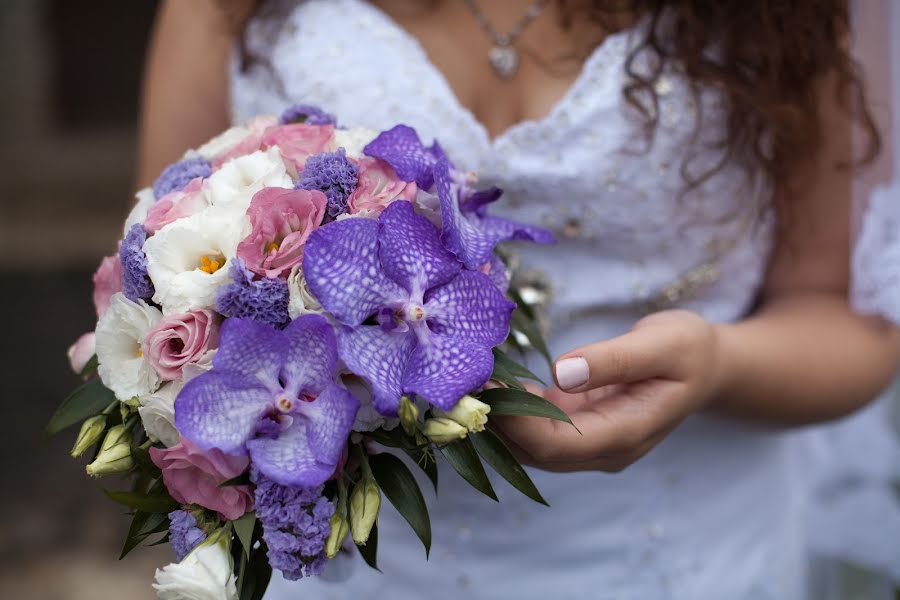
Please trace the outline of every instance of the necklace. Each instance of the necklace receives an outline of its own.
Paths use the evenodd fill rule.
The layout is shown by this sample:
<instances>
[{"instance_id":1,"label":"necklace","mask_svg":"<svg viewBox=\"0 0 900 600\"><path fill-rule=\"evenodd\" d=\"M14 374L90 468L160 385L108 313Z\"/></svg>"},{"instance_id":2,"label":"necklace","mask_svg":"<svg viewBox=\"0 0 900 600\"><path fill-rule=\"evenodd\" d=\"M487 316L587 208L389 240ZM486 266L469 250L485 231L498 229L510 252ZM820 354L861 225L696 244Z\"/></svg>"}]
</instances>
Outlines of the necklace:
<instances>
[{"instance_id":1,"label":"necklace","mask_svg":"<svg viewBox=\"0 0 900 600\"><path fill-rule=\"evenodd\" d=\"M519 55L513 44L522 34L525 30L541 13L547 0L537 0L528 8L523 16L511 31L507 33L499 33L486 17L475 0L463 0L481 29L488 35L494 45L488 52L488 61L494 72L500 79L509 80L515 75L519 64Z\"/></svg>"}]
</instances>

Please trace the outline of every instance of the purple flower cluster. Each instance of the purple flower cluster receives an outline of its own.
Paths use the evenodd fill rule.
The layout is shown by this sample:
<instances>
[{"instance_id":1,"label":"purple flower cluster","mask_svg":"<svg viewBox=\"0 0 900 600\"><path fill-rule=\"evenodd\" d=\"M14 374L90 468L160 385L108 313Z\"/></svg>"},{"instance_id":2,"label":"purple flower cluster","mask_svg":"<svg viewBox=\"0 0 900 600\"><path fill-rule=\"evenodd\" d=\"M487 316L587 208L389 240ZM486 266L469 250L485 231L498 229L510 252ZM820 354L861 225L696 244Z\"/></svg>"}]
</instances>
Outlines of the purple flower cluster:
<instances>
[{"instance_id":1,"label":"purple flower cluster","mask_svg":"<svg viewBox=\"0 0 900 600\"><path fill-rule=\"evenodd\" d=\"M339 215L347 212L347 200L356 188L358 183L359 168L346 157L344 148L340 148L335 152L327 152L312 156L306 162L295 188L321 191L326 195L327 201L326 213L332 220Z\"/></svg>"},{"instance_id":2,"label":"purple flower cluster","mask_svg":"<svg viewBox=\"0 0 900 600\"><path fill-rule=\"evenodd\" d=\"M176 562L180 562L197 546L205 540L207 536L204 531L197 527L197 522L195 518L191 513L184 510L177 510L167 514L170 522L169 533L169 539L176 557Z\"/></svg>"},{"instance_id":3,"label":"purple flower cluster","mask_svg":"<svg viewBox=\"0 0 900 600\"><path fill-rule=\"evenodd\" d=\"M168 166L156 180L152 187L155 198L159 199L172 192L180 191L192 180L198 177L207 178L212 174L212 167L208 160L198 157L179 161Z\"/></svg>"},{"instance_id":4,"label":"purple flower cluster","mask_svg":"<svg viewBox=\"0 0 900 600\"><path fill-rule=\"evenodd\" d=\"M324 486L305 488L280 485L255 470L250 473L256 486L255 495L256 514L264 528L263 538L268 548L268 559L271 567L281 570L287 580L295 580L320 574L327 560L324 549L330 530L329 520L335 509L334 504L322 494Z\"/></svg>"},{"instance_id":5,"label":"purple flower cluster","mask_svg":"<svg viewBox=\"0 0 900 600\"><path fill-rule=\"evenodd\" d=\"M155 291L153 284L148 275L147 268L147 260L143 250L143 245L147 238L146 232L141 224L135 224L128 231L120 246L119 253L119 259L123 268L123 293L129 300L134 301L151 298Z\"/></svg>"},{"instance_id":6,"label":"purple flower cluster","mask_svg":"<svg viewBox=\"0 0 900 600\"><path fill-rule=\"evenodd\" d=\"M232 283L222 286L218 291L216 297L216 311L227 317L247 318L280 327L289 322L290 318L288 311L289 293L287 284L284 280L275 278L255 278L255 274L246 267L242 260L236 258L232 260L231 273Z\"/></svg>"},{"instance_id":7,"label":"purple flower cluster","mask_svg":"<svg viewBox=\"0 0 900 600\"><path fill-rule=\"evenodd\" d=\"M288 124L301 123L320 126L323 125L336 124L336 120L334 116L313 105L301 104L296 104L283 111L279 119L279 123L283 125Z\"/></svg>"}]
</instances>

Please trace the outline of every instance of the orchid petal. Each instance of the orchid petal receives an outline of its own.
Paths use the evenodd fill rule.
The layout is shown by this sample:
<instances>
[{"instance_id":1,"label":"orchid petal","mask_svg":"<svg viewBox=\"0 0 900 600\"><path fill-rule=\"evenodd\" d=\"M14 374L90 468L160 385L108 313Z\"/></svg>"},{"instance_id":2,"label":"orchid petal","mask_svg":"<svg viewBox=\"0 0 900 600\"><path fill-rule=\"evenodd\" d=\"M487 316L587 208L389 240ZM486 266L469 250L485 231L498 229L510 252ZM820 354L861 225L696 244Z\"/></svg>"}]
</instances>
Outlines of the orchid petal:
<instances>
[{"instance_id":1,"label":"orchid petal","mask_svg":"<svg viewBox=\"0 0 900 600\"><path fill-rule=\"evenodd\" d=\"M235 377L256 379L270 390L275 390L278 385L278 375L286 350L285 339L280 331L268 324L245 318L232 318L224 320L219 333L218 351L213 359L213 368L220 372L226 372Z\"/></svg>"},{"instance_id":2,"label":"orchid petal","mask_svg":"<svg viewBox=\"0 0 900 600\"><path fill-rule=\"evenodd\" d=\"M337 361L337 343L333 328L324 317L316 314L309 314L297 318L281 332L287 339L287 351L283 358L284 363L281 372L286 384L285 389L289 396L296 396L302 391L316 395L334 381L334 372Z\"/></svg>"},{"instance_id":3,"label":"orchid petal","mask_svg":"<svg viewBox=\"0 0 900 600\"><path fill-rule=\"evenodd\" d=\"M403 379L403 390L417 394L433 405L443 410L450 410L463 395L480 387L489 379L493 369L493 354L489 346L437 334L431 334L427 343L420 343L413 352Z\"/></svg>"},{"instance_id":4,"label":"orchid petal","mask_svg":"<svg viewBox=\"0 0 900 600\"><path fill-rule=\"evenodd\" d=\"M447 156L436 142L431 148L427 148L423 145L414 129L405 125L397 125L391 129L383 132L365 147L362 151L368 156L381 159L390 164L399 178L405 181L414 181L422 190L428 190L432 187L434 180L432 169L436 161Z\"/></svg>"},{"instance_id":5,"label":"orchid petal","mask_svg":"<svg viewBox=\"0 0 900 600\"><path fill-rule=\"evenodd\" d=\"M416 343L416 336L410 331L399 333L385 331L381 326L366 326L355 329L345 328L339 333L339 350L341 358L350 370L367 381L372 390L374 404L379 413L388 416L395 416L403 390L400 383Z\"/></svg>"},{"instance_id":6,"label":"orchid petal","mask_svg":"<svg viewBox=\"0 0 900 600\"><path fill-rule=\"evenodd\" d=\"M203 449L217 448L226 454L245 455L245 442L252 434L260 415L271 402L271 394L266 387L250 379L227 373L221 373L214 370L203 374L189 381L177 396L175 403L175 426L180 433Z\"/></svg>"},{"instance_id":7,"label":"orchid petal","mask_svg":"<svg viewBox=\"0 0 900 600\"><path fill-rule=\"evenodd\" d=\"M334 473L351 431L358 407L358 400L342 387L332 383L325 388L317 399L300 407L294 417L292 425L280 433L276 439L261 437L248 441L247 445L253 464L266 476L282 485L302 487L314 487L322 484Z\"/></svg>"},{"instance_id":8,"label":"orchid petal","mask_svg":"<svg viewBox=\"0 0 900 600\"><path fill-rule=\"evenodd\" d=\"M324 308L345 324L355 326L360 324L388 301L405 295L399 286L384 275L379 259L378 246L379 223L373 220L357 218L334 222L318 229L312 233L305 246L302 268L311 292Z\"/></svg>"},{"instance_id":9,"label":"orchid petal","mask_svg":"<svg viewBox=\"0 0 900 600\"><path fill-rule=\"evenodd\" d=\"M426 298L425 311L428 316L429 326L433 333L450 336L456 339L486 345L492 347L500 344L508 337L510 316L516 305L507 299L486 274L473 271L463 271L450 283L431 290Z\"/></svg>"},{"instance_id":10,"label":"orchid petal","mask_svg":"<svg viewBox=\"0 0 900 600\"><path fill-rule=\"evenodd\" d=\"M460 269L460 262L443 246L438 229L426 218L415 213L413 206L408 202L395 202L385 209L380 218L381 230L379 236L379 254L385 274L394 281L402 285L410 294L420 295L430 288L447 283Z\"/></svg>"}]
</instances>

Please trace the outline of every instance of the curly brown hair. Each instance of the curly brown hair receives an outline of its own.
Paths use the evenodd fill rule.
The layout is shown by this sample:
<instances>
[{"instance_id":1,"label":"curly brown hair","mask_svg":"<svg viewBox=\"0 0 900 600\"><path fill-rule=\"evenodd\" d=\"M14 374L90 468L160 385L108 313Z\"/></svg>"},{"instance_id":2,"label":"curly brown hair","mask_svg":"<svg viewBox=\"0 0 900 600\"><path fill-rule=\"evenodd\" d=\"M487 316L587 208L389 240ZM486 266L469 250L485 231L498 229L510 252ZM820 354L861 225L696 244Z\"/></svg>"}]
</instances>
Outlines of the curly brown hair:
<instances>
[{"instance_id":1,"label":"curly brown hair","mask_svg":"<svg viewBox=\"0 0 900 600\"><path fill-rule=\"evenodd\" d=\"M630 83L621 91L628 102L644 116L648 137L656 130L660 104L656 89L657 78L673 64L691 81L696 94L708 86L721 90L727 109L727 126L717 148L721 157L716 165L697 174L689 171L690 156L685 157L680 171L689 189L701 183L728 162L735 161L754 172L760 172L778 185L787 185L796 169L819 154L827 134L820 107L823 80L834 81L834 95L840 107L849 113L867 135L865 152L855 161L858 166L869 162L880 152L880 137L869 109L861 74L848 49L849 17L848 0L557 0L564 27L584 16L600 24L606 32L621 28L622 16L647 18L644 34L625 61ZM265 0L218 0L237 32ZM254 58L245 56L245 65L251 66ZM703 125L698 115L697 132ZM848 162L836 166L849 168Z\"/></svg>"}]
</instances>

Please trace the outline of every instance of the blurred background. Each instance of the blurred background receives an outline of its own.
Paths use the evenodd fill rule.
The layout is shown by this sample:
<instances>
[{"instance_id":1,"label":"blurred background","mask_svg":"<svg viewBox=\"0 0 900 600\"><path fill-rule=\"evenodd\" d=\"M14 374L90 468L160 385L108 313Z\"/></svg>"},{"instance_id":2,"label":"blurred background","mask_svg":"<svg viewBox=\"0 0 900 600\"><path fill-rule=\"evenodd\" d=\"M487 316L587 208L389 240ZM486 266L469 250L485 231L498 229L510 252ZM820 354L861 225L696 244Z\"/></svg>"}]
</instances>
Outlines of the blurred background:
<instances>
[{"instance_id":1,"label":"blurred background","mask_svg":"<svg viewBox=\"0 0 900 600\"><path fill-rule=\"evenodd\" d=\"M0 598L29 600L154 599L150 584L154 568L171 560L168 547L143 549L117 562L127 523L122 511L103 496L100 486L110 484L86 478L82 463L67 458L74 433L69 431L43 445L40 430L56 406L79 382L68 368L65 350L80 334L92 328L91 276L101 256L113 254L123 220L132 200L136 115L143 55L157 4L155 0L92 0L90 4L68 0L2 0L0 10L0 200L0 312L6 320L0 353L0 383L6 424L0 437L0 470L4 475L0 495Z\"/></svg>"}]
</instances>

